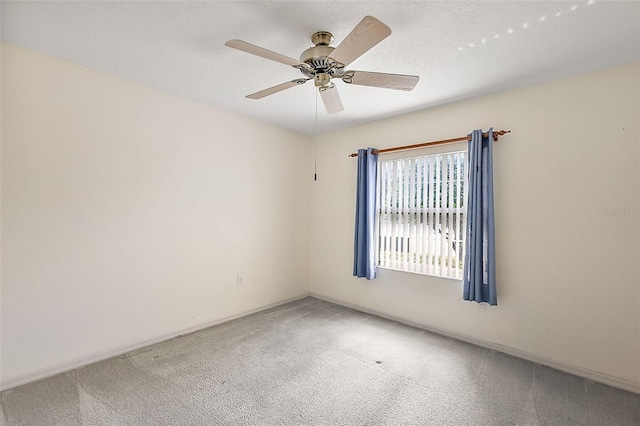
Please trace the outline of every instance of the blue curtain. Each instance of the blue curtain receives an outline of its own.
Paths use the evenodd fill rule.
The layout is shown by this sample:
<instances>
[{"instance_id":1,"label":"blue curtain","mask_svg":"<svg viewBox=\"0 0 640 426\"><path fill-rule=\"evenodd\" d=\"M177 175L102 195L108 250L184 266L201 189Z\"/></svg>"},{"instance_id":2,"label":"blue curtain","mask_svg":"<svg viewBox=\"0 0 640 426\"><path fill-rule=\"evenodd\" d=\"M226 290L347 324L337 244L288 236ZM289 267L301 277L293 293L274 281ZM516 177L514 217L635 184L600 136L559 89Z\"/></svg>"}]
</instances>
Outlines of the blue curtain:
<instances>
[{"instance_id":1,"label":"blue curtain","mask_svg":"<svg viewBox=\"0 0 640 426\"><path fill-rule=\"evenodd\" d=\"M467 233L466 249L464 266L463 293L464 300L473 301L480 303L485 302L497 306L496 284L495 237L493 175L493 131L491 127L484 138L482 130L474 130L469 141L468 158L469 163L468 170Z\"/></svg>"},{"instance_id":2,"label":"blue curtain","mask_svg":"<svg viewBox=\"0 0 640 426\"><path fill-rule=\"evenodd\" d=\"M354 260L353 275L357 277L365 277L370 280L376 278L375 253L375 234L376 191L377 169L377 154L373 154L374 148L358 149L357 189L354 246Z\"/></svg>"}]
</instances>

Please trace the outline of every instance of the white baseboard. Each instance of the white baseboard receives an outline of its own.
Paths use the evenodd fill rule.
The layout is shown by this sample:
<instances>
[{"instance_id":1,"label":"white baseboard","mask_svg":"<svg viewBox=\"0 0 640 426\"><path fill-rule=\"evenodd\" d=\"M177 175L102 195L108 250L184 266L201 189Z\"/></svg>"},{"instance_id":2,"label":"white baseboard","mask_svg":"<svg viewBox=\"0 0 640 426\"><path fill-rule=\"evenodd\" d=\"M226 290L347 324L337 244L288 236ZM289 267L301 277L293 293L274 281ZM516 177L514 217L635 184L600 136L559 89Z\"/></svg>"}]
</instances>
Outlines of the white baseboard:
<instances>
[{"instance_id":1,"label":"white baseboard","mask_svg":"<svg viewBox=\"0 0 640 426\"><path fill-rule=\"evenodd\" d=\"M507 354L591 380L628 391L640 394L640 384L579 367L563 363L513 348L470 336L412 322L383 312L370 309L354 304L335 299L312 292L298 296L265 306L164 335L133 344L98 352L64 363L44 368L28 374L6 380L0 381L0 392L24 384L48 377L96 362L110 358L182 335L187 334L229 321L304 298L310 296L362 312L374 315L414 327L442 335Z\"/></svg>"},{"instance_id":2,"label":"white baseboard","mask_svg":"<svg viewBox=\"0 0 640 426\"><path fill-rule=\"evenodd\" d=\"M28 374L0 381L0 391L8 390L17 386L45 378L93 363L121 355L128 352L135 350L179 336L191 333L213 326L268 309L308 297L309 293L295 297L230 316L159 336L133 344L110 349L94 353L63 363L41 369Z\"/></svg>"},{"instance_id":3,"label":"white baseboard","mask_svg":"<svg viewBox=\"0 0 640 426\"><path fill-rule=\"evenodd\" d=\"M640 384L594 371L550 359L534 354L517 349L474 337L450 331L413 322L379 311L374 310L350 303L341 301L330 297L311 292L309 296L369 314L377 316L417 328L432 332L489 349L504 353L529 361L546 366L590 380L635 393L640 395Z\"/></svg>"}]
</instances>

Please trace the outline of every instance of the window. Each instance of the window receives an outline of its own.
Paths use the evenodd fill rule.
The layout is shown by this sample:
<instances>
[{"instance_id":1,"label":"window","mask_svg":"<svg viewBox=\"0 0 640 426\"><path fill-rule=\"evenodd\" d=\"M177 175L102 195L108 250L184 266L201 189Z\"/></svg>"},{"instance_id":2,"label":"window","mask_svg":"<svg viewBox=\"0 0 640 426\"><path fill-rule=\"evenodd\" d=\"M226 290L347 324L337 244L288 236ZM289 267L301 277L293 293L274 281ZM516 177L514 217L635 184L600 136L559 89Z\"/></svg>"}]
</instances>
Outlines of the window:
<instances>
[{"instance_id":1,"label":"window","mask_svg":"<svg viewBox=\"0 0 640 426\"><path fill-rule=\"evenodd\" d=\"M378 209L376 223L378 236L376 245L377 263L379 267L406 271L451 278L462 279L466 228L465 214L466 210L465 196L466 176L466 151L401 159L378 161L377 201Z\"/></svg>"}]
</instances>

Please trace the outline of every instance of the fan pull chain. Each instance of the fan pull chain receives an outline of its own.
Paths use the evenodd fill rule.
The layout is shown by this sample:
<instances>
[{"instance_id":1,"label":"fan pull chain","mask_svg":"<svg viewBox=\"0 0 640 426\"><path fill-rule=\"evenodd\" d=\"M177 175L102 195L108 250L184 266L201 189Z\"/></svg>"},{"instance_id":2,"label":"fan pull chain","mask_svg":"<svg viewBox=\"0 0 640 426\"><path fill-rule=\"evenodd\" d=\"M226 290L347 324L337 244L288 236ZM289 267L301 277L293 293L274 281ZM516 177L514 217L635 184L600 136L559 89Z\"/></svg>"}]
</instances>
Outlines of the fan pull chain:
<instances>
[{"instance_id":1,"label":"fan pull chain","mask_svg":"<svg viewBox=\"0 0 640 426\"><path fill-rule=\"evenodd\" d=\"M317 181L317 132L318 110L318 90L314 90L315 92L315 114L314 137L314 181Z\"/></svg>"}]
</instances>

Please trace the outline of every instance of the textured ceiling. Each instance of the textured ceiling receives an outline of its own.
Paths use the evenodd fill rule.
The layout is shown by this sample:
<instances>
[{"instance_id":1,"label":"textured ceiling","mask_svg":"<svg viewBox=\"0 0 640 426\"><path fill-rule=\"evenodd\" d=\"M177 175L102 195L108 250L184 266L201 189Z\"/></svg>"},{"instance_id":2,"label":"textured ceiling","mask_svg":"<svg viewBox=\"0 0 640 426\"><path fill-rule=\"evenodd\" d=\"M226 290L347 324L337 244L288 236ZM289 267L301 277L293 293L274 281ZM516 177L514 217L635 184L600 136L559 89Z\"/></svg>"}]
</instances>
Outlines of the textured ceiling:
<instances>
[{"instance_id":1,"label":"textured ceiling","mask_svg":"<svg viewBox=\"0 0 640 426\"><path fill-rule=\"evenodd\" d=\"M387 24L394 33L350 65L348 69L419 75L421 80L412 92L349 85L336 81L346 111L328 116L318 95L318 134L405 112L626 63L640 59L640 1L583 1L414 1L410 2L334 1L132 2L78 1L15 2L1 1L2 39L102 71L308 134L313 134L315 129L316 93L312 82L257 100L246 99L244 95L300 77L300 72L290 67L226 47L224 41L237 38L294 58L311 45L310 34L320 30L333 32L336 46L365 15L372 15Z\"/></svg>"}]
</instances>

